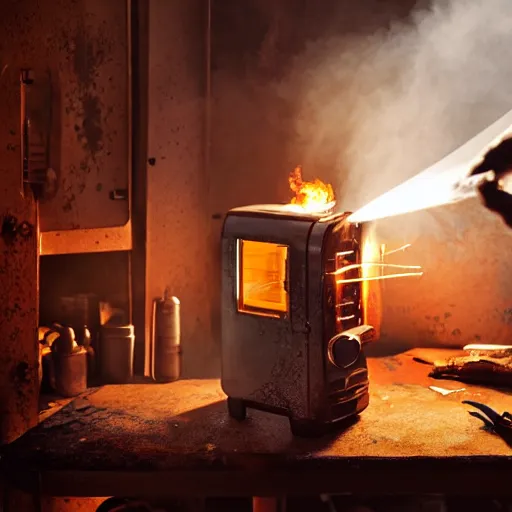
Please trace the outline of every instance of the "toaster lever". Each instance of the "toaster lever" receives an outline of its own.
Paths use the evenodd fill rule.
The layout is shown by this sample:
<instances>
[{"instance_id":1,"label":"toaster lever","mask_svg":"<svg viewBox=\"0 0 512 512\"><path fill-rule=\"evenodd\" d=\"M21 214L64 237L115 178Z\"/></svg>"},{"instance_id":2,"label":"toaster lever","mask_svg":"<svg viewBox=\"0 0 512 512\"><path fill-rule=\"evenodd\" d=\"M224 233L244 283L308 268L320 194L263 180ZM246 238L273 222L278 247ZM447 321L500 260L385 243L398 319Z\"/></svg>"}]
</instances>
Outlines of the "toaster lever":
<instances>
[{"instance_id":1,"label":"toaster lever","mask_svg":"<svg viewBox=\"0 0 512 512\"><path fill-rule=\"evenodd\" d=\"M364 324L344 331L343 330L342 335L349 338L355 338L363 345L371 342L375 340L376 336L376 332L374 326Z\"/></svg>"},{"instance_id":2,"label":"toaster lever","mask_svg":"<svg viewBox=\"0 0 512 512\"><path fill-rule=\"evenodd\" d=\"M366 325L362 325L344 331L336 335L329 341L327 349L329 362L340 368L348 368L357 362L361 353L363 345L375 339L375 330L372 326Z\"/></svg>"}]
</instances>

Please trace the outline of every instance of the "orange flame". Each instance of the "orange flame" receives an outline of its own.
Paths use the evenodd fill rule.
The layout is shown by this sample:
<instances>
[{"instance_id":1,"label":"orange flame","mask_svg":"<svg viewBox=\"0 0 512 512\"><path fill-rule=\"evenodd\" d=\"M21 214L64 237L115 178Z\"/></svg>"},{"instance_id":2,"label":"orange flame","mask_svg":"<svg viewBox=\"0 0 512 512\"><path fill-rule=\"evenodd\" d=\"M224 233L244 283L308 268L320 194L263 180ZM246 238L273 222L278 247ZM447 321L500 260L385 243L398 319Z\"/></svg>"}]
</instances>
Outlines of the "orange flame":
<instances>
[{"instance_id":1,"label":"orange flame","mask_svg":"<svg viewBox=\"0 0 512 512\"><path fill-rule=\"evenodd\" d=\"M317 179L311 182L303 181L302 176L302 170L301 166L297 166L289 175L289 181L290 189L295 193L295 197L291 200L290 204L299 206L305 211L313 213L331 210L335 206L334 194L332 186Z\"/></svg>"}]
</instances>

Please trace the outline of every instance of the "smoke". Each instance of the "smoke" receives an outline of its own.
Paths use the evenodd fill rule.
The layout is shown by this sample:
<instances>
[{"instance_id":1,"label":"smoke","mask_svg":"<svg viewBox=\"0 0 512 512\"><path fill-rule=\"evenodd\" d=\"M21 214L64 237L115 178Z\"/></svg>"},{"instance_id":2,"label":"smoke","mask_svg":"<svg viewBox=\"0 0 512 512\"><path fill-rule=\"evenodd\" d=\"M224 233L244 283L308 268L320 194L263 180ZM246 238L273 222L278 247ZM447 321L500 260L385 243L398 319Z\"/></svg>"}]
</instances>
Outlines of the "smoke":
<instances>
[{"instance_id":1,"label":"smoke","mask_svg":"<svg viewBox=\"0 0 512 512\"><path fill-rule=\"evenodd\" d=\"M300 147L304 168L336 170L337 201L345 209L356 210L371 200L426 168L472 137L512 108L512 2L508 0L437 0L425 8L416 10L407 21L402 21L369 36L348 35L313 42L295 61L288 80L294 84L297 101L293 153ZM325 176L321 171L314 171L319 177Z\"/></svg>"}]
</instances>

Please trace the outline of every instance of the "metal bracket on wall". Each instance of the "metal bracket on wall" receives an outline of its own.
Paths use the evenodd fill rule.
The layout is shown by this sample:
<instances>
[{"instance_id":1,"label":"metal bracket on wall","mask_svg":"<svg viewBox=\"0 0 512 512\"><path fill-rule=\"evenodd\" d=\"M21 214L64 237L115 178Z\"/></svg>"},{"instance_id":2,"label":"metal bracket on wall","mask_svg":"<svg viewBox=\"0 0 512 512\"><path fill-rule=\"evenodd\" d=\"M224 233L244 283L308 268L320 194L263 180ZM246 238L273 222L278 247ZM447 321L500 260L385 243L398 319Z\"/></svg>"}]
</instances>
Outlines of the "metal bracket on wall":
<instances>
[{"instance_id":1,"label":"metal bracket on wall","mask_svg":"<svg viewBox=\"0 0 512 512\"><path fill-rule=\"evenodd\" d=\"M51 80L49 71L41 72L36 77L34 71L30 69L22 69L20 73L21 103L20 107L21 113L21 147L22 171L21 194L25 196L26 186L30 187L35 197L40 199L55 195L57 188L57 173L50 167L50 150L52 119L52 111Z\"/></svg>"},{"instance_id":2,"label":"metal bracket on wall","mask_svg":"<svg viewBox=\"0 0 512 512\"><path fill-rule=\"evenodd\" d=\"M127 189L115 189L111 191L110 192L109 196L111 200L128 200L129 198L129 193Z\"/></svg>"},{"instance_id":3,"label":"metal bracket on wall","mask_svg":"<svg viewBox=\"0 0 512 512\"><path fill-rule=\"evenodd\" d=\"M19 222L15 216L9 214L4 216L1 226L0 231L0 236L6 243L10 243L14 242L17 238L26 239L30 238L34 232L34 227L30 222L26 221Z\"/></svg>"}]
</instances>

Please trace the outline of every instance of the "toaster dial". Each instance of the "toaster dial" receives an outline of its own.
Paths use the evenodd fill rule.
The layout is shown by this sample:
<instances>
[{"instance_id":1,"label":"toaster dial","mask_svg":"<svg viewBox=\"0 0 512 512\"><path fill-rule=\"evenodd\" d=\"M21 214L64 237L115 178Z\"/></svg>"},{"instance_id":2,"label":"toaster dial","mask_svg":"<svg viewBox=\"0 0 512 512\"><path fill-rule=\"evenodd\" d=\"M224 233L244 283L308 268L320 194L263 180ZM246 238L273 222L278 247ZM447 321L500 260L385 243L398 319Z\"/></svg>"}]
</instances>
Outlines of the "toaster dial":
<instances>
[{"instance_id":1,"label":"toaster dial","mask_svg":"<svg viewBox=\"0 0 512 512\"><path fill-rule=\"evenodd\" d=\"M329 342L327 347L329 361L334 365L340 368L347 368L354 364L358 359L361 352L361 343L359 337L348 335L344 333L340 333L332 338Z\"/></svg>"}]
</instances>

